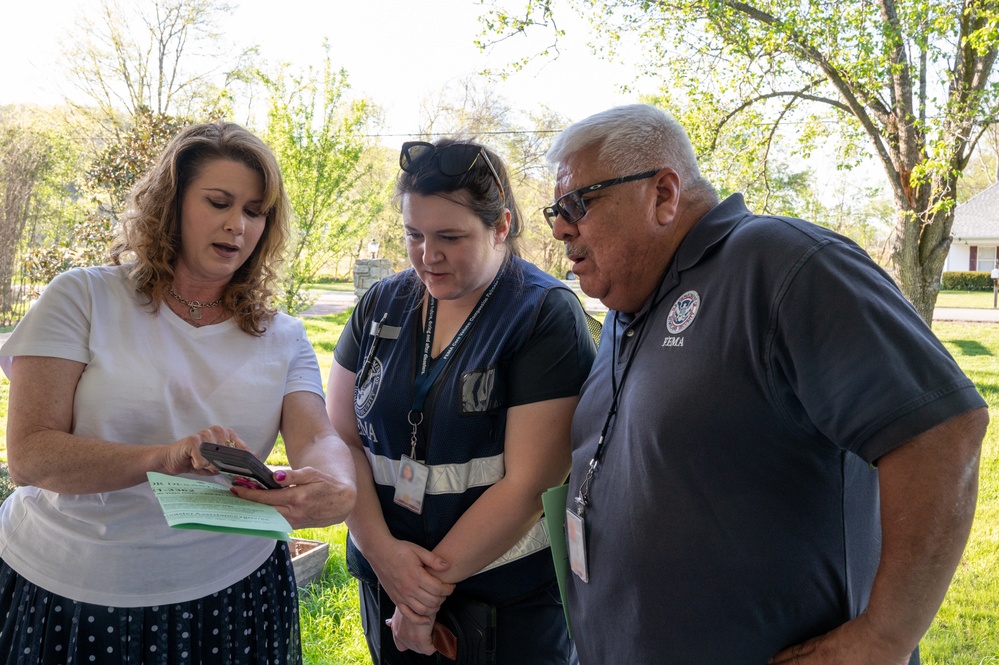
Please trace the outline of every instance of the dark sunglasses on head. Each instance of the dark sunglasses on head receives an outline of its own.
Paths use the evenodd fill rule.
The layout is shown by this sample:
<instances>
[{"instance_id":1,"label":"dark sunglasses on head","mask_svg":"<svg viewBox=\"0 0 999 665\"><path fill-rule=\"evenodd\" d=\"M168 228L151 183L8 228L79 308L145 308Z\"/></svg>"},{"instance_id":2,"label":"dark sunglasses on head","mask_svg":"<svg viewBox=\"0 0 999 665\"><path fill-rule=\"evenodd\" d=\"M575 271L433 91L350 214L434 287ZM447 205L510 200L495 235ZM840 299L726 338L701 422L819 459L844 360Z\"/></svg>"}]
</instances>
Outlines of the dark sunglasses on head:
<instances>
[{"instance_id":1,"label":"dark sunglasses on head","mask_svg":"<svg viewBox=\"0 0 999 665\"><path fill-rule=\"evenodd\" d=\"M400 155L400 166L403 171L414 174L425 168L427 164L434 163L443 175L452 177L461 175L472 169L480 155L483 159L498 187L501 198L505 201L505 193L498 173L484 149L478 145L466 143L457 143L439 147L428 142L414 141L403 143Z\"/></svg>"},{"instance_id":2,"label":"dark sunglasses on head","mask_svg":"<svg viewBox=\"0 0 999 665\"><path fill-rule=\"evenodd\" d=\"M603 181L569 192L560 197L552 205L541 209L550 227L554 230L554 223L560 214L568 223L573 224L580 220L587 212L583 195L619 184L653 177L660 169L654 170Z\"/></svg>"}]
</instances>

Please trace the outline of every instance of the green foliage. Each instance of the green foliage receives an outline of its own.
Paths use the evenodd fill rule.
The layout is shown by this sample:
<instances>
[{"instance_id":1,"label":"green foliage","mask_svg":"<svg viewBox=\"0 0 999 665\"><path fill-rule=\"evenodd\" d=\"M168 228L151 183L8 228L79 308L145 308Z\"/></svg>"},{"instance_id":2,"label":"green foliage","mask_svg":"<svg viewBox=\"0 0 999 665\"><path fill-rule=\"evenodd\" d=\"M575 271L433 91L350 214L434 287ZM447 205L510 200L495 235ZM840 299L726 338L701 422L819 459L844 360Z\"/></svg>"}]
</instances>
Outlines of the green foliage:
<instances>
[{"instance_id":1,"label":"green foliage","mask_svg":"<svg viewBox=\"0 0 999 665\"><path fill-rule=\"evenodd\" d=\"M293 314L305 310L310 303L303 288L330 263L351 252L357 252L366 240L368 222L386 202L379 193L359 186L366 169L362 164L366 142L363 129L374 111L367 101L350 101L346 96L349 87L345 70L335 70L329 58L329 45L325 44L326 55L321 71L307 70L302 74L290 73L286 67L274 77L260 74L270 93L266 139L278 157L293 211L293 234L283 284L282 308Z\"/></svg>"},{"instance_id":2,"label":"green foliage","mask_svg":"<svg viewBox=\"0 0 999 665\"><path fill-rule=\"evenodd\" d=\"M136 182L150 170L158 156L173 136L187 124L184 120L161 113L157 113L144 106L137 109L128 127L119 134L119 138L111 143L99 153L87 173L88 184L95 190L106 194L106 201L111 211L117 214L122 212L129 193Z\"/></svg>"},{"instance_id":3,"label":"green foliage","mask_svg":"<svg viewBox=\"0 0 999 665\"><path fill-rule=\"evenodd\" d=\"M79 214L79 192L74 180L78 176L81 151L75 144L65 121L51 111L29 106L0 108L0 325L18 321L29 301L30 285L25 283L24 254L32 248L56 244L65 236L65 230Z\"/></svg>"},{"instance_id":4,"label":"green foliage","mask_svg":"<svg viewBox=\"0 0 999 665\"><path fill-rule=\"evenodd\" d=\"M49 148L42 137L3 114L0 118L0 322L9 322L22 294L20 290L12 288L12 281L15 274L17 258L23 234L33 214L36 182L42 177L49 164Z\"/></svg>"},{"instance_id":5,"label":"green foliage","mask_svg":"<svg viewBox=\"0 0 999 665\"><path fill-rule=\"evenodd\" d=\"M0 504L16 489L16 486L10 478L6 465L0 466Z\"/></svg>"},{"instance_id":6,"label":"green foliage","mask_svg":"<svg viewBox=\"0 0 999 665\"><path fill-rule=\"evenodd\" d=\"M482 142L501 156L508 172L521 216L522 230L519 245L523 256L551 274L562 278L568 269L563 243L554 238L541 213L541 208L551 203L554 187L554 179L544 156L553 138L567 123L567 119L542 105L537 110L524 114L516 113L505 99L499 97L490 86L480 86L469 80L463 80L442 91L434 106L433 115L427 119L421 129L422 137L429 140L442 135L466 138ZM399 254L405 257L405 248L399 240Z\"/></svg>"},{"instance_id":7,"label":"green foliage","mask_svg":"<svg viewBox=\"0 0 999 665\"><path fill-rule=\"evenodd\" d=\"M662 96L689 126L695 144L711 151L723 144L725 157L714 166L760 173L759 187L767 194L768 161L781 156L778 145L804 157L832 135L842 142L836 157L839 167L849 167L862 155L861 140L882 167L897 208L893 217L896 227L891 257L896 279L923 319L929 321L950 239L956 183L982 133L999 118L999 87L993 70L999 45L994 2L902 0L898 2L789 2L785 0L679 0L673 3L620 0L527 0L526 7L514 13L501 6L487 12L483 28L498 39L542 26L558 38L556 13L569 9L589 19L594 31L590 41L613 55L621 35L635 35L643 48L642 72L665 81ZM752 182L747 173L734 173L736 180Z\"/></svg>"},{"instance_id":8,"label":"green foliage","mask_svg":"<svg viewBox=\"0 0 999 665\"><path fill-rule=\"evenodd\" d=\"M993 291L993 282L989 272L967 271L955 271L953 272L944 272L942 276L941 285L942 289L962 291Z\"/></svg>"},{"instance_id":9,"label":"green foliage","mask_svg":"<svg viewBox=\"0 0 999 665\"><path fill-rule=\"evenodd\" d=\"M71 235L66 241L52 247L34 247L26 251L22 259L22 268L29 282L37 284L46 284L59 274L75 267L82 267L106 264L109 259L109 247L115 236L115 226L111 217L99 210L90 213L83 221L71 228Z\"/></svg>"}]
</instances>

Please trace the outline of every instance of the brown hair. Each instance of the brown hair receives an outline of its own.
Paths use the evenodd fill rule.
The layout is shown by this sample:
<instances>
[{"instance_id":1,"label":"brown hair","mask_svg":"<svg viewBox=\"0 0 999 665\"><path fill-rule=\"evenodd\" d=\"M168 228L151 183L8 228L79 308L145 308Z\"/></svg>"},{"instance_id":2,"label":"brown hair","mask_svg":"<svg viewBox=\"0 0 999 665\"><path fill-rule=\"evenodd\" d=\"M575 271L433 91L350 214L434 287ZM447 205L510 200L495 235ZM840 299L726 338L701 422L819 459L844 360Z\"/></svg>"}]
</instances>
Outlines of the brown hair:
<instances>
[{"instance_id":1,"label":"brown hair","mask_svg":"<svg viewBox=\"0 0 999 665\"><path fill-rule=\"evenodd\" d=\"M437 168L421 167L415 174L400 170L396 185L397 202L404 194L414 193L426 196L438 195L468 208L490 229L495 229L504 215L504 210L508 209L511 215L510 228L505 243L512 254L520 256L519 239L522 230L521 215L514 196L511 182L505 165L498 155L479 143L452 138L442 138L432 143L439 149L455 144L472 145L482 149L495 169L502 186L502 194L490 169L483 159L477 159L469 170L456 176L445 175ZM433 165L434 161L428 160L427 165Z\"/></svg>"},{"instance_id":2,"label":"brown hair","mask_svg":"<svg viewBox=\"0 0 999 665\"><path fill-rule=\"evenodd\" d=\"M276 158L264 142L245 129L233 123L216 122L195 125L182 130L168 144L153 167L133 188L117 239L111 249L112 263L120 266L124 257L130 264L127 276L138 292L149 298L153 311L158 309L173 282L174 270L181 246L180 211L186 189L209 162L219 159L231 160L245 165L262 175L264 183L262 210L266 212L266 225L253 253L237 270L223 291L223 304L243 331L260 336L276 311L268 304L274 294L277 271L289 232L289 206Z\"/></svg>"}]
</instances>

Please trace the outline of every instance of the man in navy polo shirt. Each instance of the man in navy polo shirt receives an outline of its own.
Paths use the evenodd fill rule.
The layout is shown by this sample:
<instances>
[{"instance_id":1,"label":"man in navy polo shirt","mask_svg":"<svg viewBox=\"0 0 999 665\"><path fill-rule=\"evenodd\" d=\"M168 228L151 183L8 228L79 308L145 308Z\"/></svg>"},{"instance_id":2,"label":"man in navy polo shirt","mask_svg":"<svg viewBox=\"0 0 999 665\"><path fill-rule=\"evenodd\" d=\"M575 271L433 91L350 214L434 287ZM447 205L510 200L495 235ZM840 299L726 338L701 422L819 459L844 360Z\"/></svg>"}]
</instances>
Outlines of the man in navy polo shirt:
<instances>
[{"instance_id":1,"label":"man in navy polo shirt","mask_svg":"<svg viewBox=\"0 0 999 665\"><path fill-rule=\"evenodd\" d=\"M982 398L889 278L857 245L833 232L796 219L753 215L738 194L720 202L714 188L701 177L689 139L673 118L652 106L634 105L612 109L576 123L560 135L547 155L557 169L556 202L544 211L585 293L609 307L598 355L573 421L573 461L567 514L571 568L568 596L570 621L582 665L662 663L918 664L918 643L938 610L967 540L976 501L979 452L989 417Z\"/></svg>"}]
</instances>

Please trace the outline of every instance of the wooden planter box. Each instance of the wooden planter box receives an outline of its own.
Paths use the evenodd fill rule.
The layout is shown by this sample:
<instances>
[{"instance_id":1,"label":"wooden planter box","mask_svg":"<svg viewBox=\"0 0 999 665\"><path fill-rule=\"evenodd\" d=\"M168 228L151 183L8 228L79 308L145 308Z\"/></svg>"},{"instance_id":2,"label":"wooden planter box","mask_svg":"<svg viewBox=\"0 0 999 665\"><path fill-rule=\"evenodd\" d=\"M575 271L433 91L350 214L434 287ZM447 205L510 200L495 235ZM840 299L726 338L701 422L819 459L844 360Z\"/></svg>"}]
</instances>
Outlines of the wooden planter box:
<instances>
[{"instance_id":1,"label":"wooden planter box","mask_svg":"<svg viewBox=\"0 0 999 665\"><path fill-rule=\"evenodd\" d=\"M289 543L292 556L292 563L295 574L297 586L301 588L307 588L311 582L318 580L322 574L329 555L329 544L325 542L293 538Z\"/></svg>"}]
</instances>

